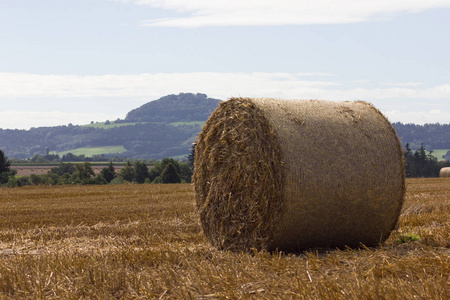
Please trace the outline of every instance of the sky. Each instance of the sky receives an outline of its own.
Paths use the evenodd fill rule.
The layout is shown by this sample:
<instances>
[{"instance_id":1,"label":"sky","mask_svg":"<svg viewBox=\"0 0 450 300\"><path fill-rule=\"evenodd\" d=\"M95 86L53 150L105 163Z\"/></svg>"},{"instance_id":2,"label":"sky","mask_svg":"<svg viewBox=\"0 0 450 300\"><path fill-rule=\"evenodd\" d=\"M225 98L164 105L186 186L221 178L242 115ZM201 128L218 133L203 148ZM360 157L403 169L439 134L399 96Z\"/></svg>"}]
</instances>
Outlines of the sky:
<instances>
[{"instance_id":1,"label":"sky","mask_svg":"<svg viewBox=\"0 0 450 300\"><path fill-rule=\"evenodd\" d=\"M28 129L32 127L78 124L124 118L130 110L169 94L188 93L204 93L210 97L225 100L231 97L265 97L289 99L318 99L338 101L364 100L374 104L392 122L415 123L450 123L450 0L247 0L0 0L0 129Z\"/></svg>"}]
</instances>

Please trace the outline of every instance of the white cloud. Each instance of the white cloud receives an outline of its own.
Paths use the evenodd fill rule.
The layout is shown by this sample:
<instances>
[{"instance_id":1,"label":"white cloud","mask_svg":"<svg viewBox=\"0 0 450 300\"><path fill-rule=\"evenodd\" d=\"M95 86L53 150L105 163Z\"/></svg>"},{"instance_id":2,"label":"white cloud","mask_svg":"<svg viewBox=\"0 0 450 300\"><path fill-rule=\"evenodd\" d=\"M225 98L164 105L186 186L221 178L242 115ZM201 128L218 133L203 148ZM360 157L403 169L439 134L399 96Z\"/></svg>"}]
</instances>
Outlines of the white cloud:
<instances>
[{"instance_id":1,"label":"white cloud","mask_svg":"<svg viewBox=\"0 0 450 300\"><path fill-rule=\"evenodd\" d=\"M420 82L405 82L401 83L385 82L381 82L380 85L394 86L401 87L416 87L422 85L424 84Z\"/></svg>"},{"instance_id":2,"label":"white cloud","mask_svg":"<svg viewBox=\"0 0 450 300\"><path fill-rule=\"evenodd\" d=\"M438 119L441 124L450 123L450 115L448 111L443 111L439 109L434 109L427 111L402 111L394 110L385 112L385 114L391 122L392 120L404 123L412 123L419 124L432 123L436 123Z\"/></svg>"},{"instance_id":3,"label":"white cloud","mask_svg":"<svg viewBox=\"0 0 450 300\"><path fill-rule=\"evenodd\" d=\"M115 0L125 2L133 2L139 5L147 5L173 11L184 15L180 17L175 17L149 20L142 23L146 26L189 27L211 26L280 25L319 24L336 24L362 22L380 16L403 12L416 13L428 9L446 7L450 7L450 0L430 0L426 1L420 0L343 0L339 1L327 0L214 0Z\"/></svg>"},{"instance_id":4,"label":"white cloud","mask_svg":"<svg viewBox=\"0 0 450 300\"><path fill-rule=\"evenodd\" d=\"M46 75L15 73L0 73L0 97L10 98L23 97L76 97L80 98L87 97L159 97L166 94L187 91L203 91L215 96L225 99L231 96L241 94L254 96L268 94L272 96L285 94L293 89L308 90L314 90L339 85L335 82L320 80L307 80L307 77L329 77L333 75L326 73L300 73L296 74L286 73L225 73L203 72L194 72L192 73L165 73L130 75L110 75L88 76L64 75Z\"/></svg>"},{"instance_id":5,"label":"white cloud","mask_svg":"<svg viewBox=\"0 0 450 300\"><path fill-rule=\"evenodd\" d=\"M352 88L334 79L334 75L326 73L266 73L260 72L242 73L193 72L191 73L164 73L129 75L107 75L89 76L67 75L47 75L16 73L0 73L0 98L18 98L22 97L59 98L67 97L74 98L158 98L163 95L182 92L202 92L214 97L225 99L236 96L291 98L326 99L335 100L372 99L380 100L389 99L450 99L450 84L439 85L432 87L424 87L417 83L391 83L385 88L383 83L373 88Z\"/></svg>"},{"instance_id":6,"label":"white cloud","mask_svg":"<svg viewBox=\"0 0 450 300\"><path fill-rule=\"evenodd\" d=\"M268 97L290 99L359 100L370 101L382 111L387 113L392 121L413 122L450 122L450 84L428 87L418 84L391 83L387 86L383 84L373 85L363 84L359 85L351 81L347 84L338 81L338 75L323 73L233 73L195 72L193 73L160 73L152 74L81 76L69 75L48 75L13 73L0 73L0 101L4 104L2 108L10 112L0 112L0 128L22 128L72 123L81 124L91 121L121 118L130 110L150 101L168 94L177 94L181 92L200 92L212 97L224 100L234 96L251 97ZM48 111L56 108L59 112L19 114L19 112L40 110Z\"/></svg>"}]
</instances>

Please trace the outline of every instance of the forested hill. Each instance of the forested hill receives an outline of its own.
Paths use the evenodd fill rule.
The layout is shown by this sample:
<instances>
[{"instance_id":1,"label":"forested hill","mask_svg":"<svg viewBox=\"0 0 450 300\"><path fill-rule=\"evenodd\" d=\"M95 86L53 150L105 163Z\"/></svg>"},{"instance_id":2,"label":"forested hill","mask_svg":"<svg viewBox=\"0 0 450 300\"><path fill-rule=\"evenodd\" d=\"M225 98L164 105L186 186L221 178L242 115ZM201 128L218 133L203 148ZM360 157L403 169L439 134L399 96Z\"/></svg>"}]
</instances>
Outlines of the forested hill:
<instances>
[{"instance_id":1,"label":"forested hill","mask_svg":"<svg viewBox=\"0 0 450 300\"><path fill-rule=\"evenodd\" d=\"M33 128L29 130L18 130L0 129L0 148L10 158L18 158L22 159L31 157L36 154L43 155L46 147L53 151L59 152L70 151L82 148L89 148L115 146L122 146L126 150L119 155L130 158L157 159L188 154L193 143L203 124L219 104L220 100L208 98L205 94L182 93L178 95L169 95L153 101L129 112L124 120L109 121L99 124L75 125ZM104 153L114 157L117 153Z\"/></svg>"},{"instance_id":2,"label":"forested hill","mask_svg":"<svg viewBox=\"0 0 450 300\"><path fill-rule=\"evenodd\" d=\"M149 102L140 107L129 112L125 119L128 122L165 122L163 123L178 122L205 121L216 108L221 100L209 98L204 94L198 94L182 93L178 95L169 95L154 101Z\"/></svg>"},{"instance_id":3,"label":"forested hill","mask_svg":"<svg viewBox=\"0 0 450 300\"><path fill-rule=\"evenodd\" d=\"M140 107L132 110L127 114L125 119L85 125L66 125L51 127L41 127L28 130L14 130L0 129L0 148L10 158L17 158L22 159L45 154L45 147L58 153L72 151L82 148L90 148L103 147L107 149L123 149L119 154L128 158L151 159L158 159L188 154L192 145L201 129L203 124L219 104L221 100L209 98L204 94L183 93L178 95L169 95L147 103ZM450 149L450 124L428 124L422 125L395 123L393 125L401 139L402 145L409 143L411 150L420 149L422 142L426 150L445 149ZM109 157L113 157L119 153L104 153Z\"/></svg>"},{"instance_id":4,"label":"forested hill","mask_svg":"<svg viewBox=\"0 0 450 300\"><path fill-rule=\"evenodd\" d=\"M422 142L426 150L441 149L450 149L450 124L441 124L437 123L433 124L418 125L414 124L403 124L398 122L392 124L401 140L403 146L408 142L411 149L420 149Z\"/></svg>"}]
</instances>

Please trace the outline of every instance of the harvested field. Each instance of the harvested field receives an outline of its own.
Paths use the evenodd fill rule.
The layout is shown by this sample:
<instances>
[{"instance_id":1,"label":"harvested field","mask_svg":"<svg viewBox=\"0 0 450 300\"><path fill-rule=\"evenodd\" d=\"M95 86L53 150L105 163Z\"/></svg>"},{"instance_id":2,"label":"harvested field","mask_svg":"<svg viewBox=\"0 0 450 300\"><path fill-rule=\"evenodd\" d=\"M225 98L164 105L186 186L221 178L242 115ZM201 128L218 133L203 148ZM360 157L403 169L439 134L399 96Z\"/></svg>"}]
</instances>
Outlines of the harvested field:
<instances>
[{"instance_id":1,"label":"harvested field","mask_svg":"<svg viewBox=\"0 0 450 300\"><path fill-rule=\"evenodd\" d=\"M405 201L398 225L382 247L338 250L319 249L300 253L240 253L221 251L211 246L202 233L198 215L196 211L193 187L189 184L167 185L67 186L44 187L0 188L0 299L30 298L61 299L75 298L192 299L439 299L448 299L450 295L450 179L408 179Z\"/></svg>"},{"instance_id":2,"label":"harvested field","mask_svg":"<svg viewBox=\"0 0 450 300\"><path fill-rule=\"evenodd\" d=\"M17 176L25 176L33 174L39 175L43 174L47 174L50 170L52 168L57 166L12 166L11 169L13 169L17 171Z\"/></svg>"},{"instance_id":3,"label":"harvested field","mask_svg":"<svg viewBox=\"0 0 450 300\"><path fill-rule=\"evenodd\" d=\"M22 165L18 166L11 166L11 169L13 169L17 170L17 176L25 176L33 174L39 175L43 174L47 174L51 169L52 168L57 167L60 165L46 166L41 166L35 165L37 166L27 165ZM101 169L105 168L107 165L93 165L92 168L95 174L96 174L100 173ZM121 166L113 166L116 170L116 172L125 166L119 165Z\"/></svg>"}]
</instances>

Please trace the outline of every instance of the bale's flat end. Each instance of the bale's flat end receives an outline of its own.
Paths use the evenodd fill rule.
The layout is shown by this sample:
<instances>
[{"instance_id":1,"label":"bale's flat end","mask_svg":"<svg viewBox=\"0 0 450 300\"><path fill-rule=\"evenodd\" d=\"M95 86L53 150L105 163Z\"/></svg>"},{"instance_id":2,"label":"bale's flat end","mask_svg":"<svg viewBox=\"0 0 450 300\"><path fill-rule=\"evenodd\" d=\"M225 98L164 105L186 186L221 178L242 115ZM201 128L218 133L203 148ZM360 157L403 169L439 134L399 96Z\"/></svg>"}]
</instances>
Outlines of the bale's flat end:
<instances>
[{"instance_id":1,"label":"bale's flat end","mask_svg":"<svg viewBox=\"0 0 450 300\"><path fill-rule=\"evenodd\" d=\"M279 148L273 130L262 112L249 99L234 99L222 103L206 123L196 145L195 165L193 179L195 185L197 206L199 210L204 233L215 246L222 249L248 249L252 248L263 249L271 238L275 221L282 205L282 182L283 178L281 172L282 165Z\"/></svg>"}]
</instances>

